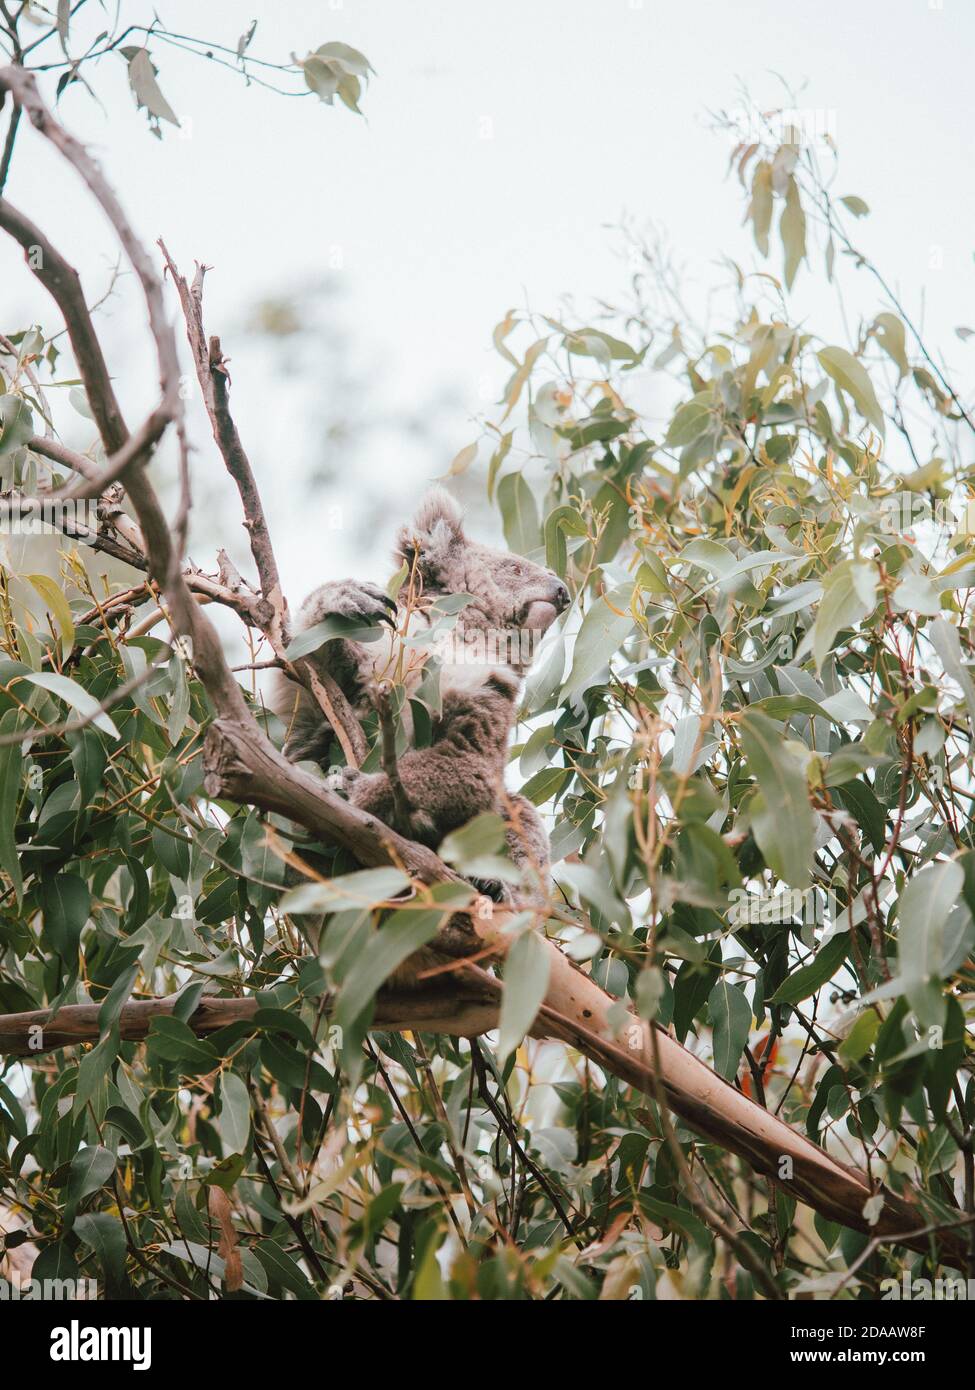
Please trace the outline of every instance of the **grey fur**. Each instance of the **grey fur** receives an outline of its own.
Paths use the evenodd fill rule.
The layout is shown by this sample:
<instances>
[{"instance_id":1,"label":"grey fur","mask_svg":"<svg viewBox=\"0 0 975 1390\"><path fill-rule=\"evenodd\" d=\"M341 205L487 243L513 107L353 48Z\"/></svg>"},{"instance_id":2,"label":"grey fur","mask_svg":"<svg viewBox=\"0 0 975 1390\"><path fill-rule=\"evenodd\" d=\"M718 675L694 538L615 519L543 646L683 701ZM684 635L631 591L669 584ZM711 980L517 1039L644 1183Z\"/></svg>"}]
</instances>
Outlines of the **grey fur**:
<instances>
[{"instance_id":1,"label":"grey fur","mask_svg":"<svg viewBox=\"0 0 975 1390\"><path fill-rule=\"evenodd\" d=\"M407 751L398 758L399 776L412 807L411 835L435 847L446 834L485 811L497 811L509 821L508 846L516 863L533 865L546 878L549 842L541 819L532 804L505 791L504 778L508 743L515 719L522 678L531 659L524 638L526 623L538 637L569 600L563 582L550 571L523 558L468 540L457 503L440 487L424 497L412 523L402 528L397 538L396 559L417 566L424 602L450 594L469 594L473 600L460 613L454 632L462 657L466 655L465 644L501 637L488 662L446 664L441 671L441 714L435 722L430 747ZM272 698L273 706L290 725L285 751L292 760L311 759L326 767L333 734L320 710L308 693L281 677ZM392 602L376 585L348 580L323 585L309 596L298 614L298 628L307 629L333 613L374 623L391 616ZM358 713L365 714L376 697L377 649L344 639L327 642L310 660L336 680ZM352 802L392 825L394 819L392 791L385 773L363 774L348 769L338 779Z\"/></svg>"}]
</instances>

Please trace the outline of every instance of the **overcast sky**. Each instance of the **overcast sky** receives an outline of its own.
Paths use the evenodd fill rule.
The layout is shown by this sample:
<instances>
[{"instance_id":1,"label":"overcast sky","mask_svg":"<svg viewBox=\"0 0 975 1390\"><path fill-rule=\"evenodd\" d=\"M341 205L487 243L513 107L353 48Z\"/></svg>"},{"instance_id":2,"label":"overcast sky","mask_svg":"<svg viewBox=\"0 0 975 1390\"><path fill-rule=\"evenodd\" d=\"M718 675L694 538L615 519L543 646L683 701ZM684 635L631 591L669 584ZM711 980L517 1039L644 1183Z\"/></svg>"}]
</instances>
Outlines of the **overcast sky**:
<instances>
[{"instance_id":1,"label":"overcast sky","mask_svg":"<svg viewBox=\"0 0 975 1390\"><path fill-rule=\"evenodd\" d=\"M163 234L178 262L190 268L194 256L209 262L206 317L235 359L233 400L270 504L291 596L343 571L381 572L396 513L477 434L473 422L506 377L491 349L491 328L512 305L552 311L567 293L583 308L595 297L619 298L626 274L608 226L625 214L663 226L695 294L714 282L724 255L756 267L737 181L725 178L729 142L709 129L708 109L736 106L740 81L766 106L781 102L775 71L804 88L802 104L825 113L842 152L839 190L865 197L873 213L856 231L968 383L972 352L952 330L973 320L972 60L975 18L970 0L820 0L814 5L768 0L491 0L295 0L291 3L158 0L166 25L233 45L252 17L259 21L252 52L281 61L337 38L365 51L377 72L363 100L364 117L247 87L236 75L154 44L162 89L187 127L154 140L132 102L121 58L106 59L95 76L106 112L76 87L60 102L61 117L93 144L147 241ZM375 437L358 463L389 497L388 514L375 530L371 555L344 532L328 531L288 485L308 444L321 384L307 379L281 403L268 393L268 360L240 340L245 307L260 296L327 273L341 275L346 290L340 314L353 333L357 369L374 377L377 409L391 415L437 396L450 398L439 424L444 446L428 452L388 431ZM63 168L27 133L14 163L8 193L73 254L93 295L107 282L108 238ZM111 310L107 338L130 414L152 403L153 387L135 298L124 292ZM4 327L37 308L15 254L0 249ZM842 330L819 276L800 275L794 309ZM197 471L217 468L205 431L197 430ZM337 500L354 507L359 480L343 477ZM123 0L122 15L144 18L147 6Z\"/></svg>"}]
</instances>

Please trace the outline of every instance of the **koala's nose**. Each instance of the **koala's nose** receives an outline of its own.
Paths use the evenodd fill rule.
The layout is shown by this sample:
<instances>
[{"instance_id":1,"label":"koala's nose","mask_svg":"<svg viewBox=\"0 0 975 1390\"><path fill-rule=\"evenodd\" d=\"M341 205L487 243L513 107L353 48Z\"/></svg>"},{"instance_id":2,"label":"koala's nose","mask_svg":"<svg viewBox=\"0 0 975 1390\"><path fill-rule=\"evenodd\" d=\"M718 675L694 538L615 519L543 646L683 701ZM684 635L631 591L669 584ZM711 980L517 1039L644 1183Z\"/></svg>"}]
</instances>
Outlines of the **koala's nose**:
<instances>
[{"instance_id":1,"label":"koala's nose","mask_svg":"<svg viewBox=\"0 0 975 1390\"><path fill-rule=\"evenodd\" d=\"M565 610L569 604L570 598L568 590L565 584L556 577L553 602L560 612Z\"/></svg>"}]
</instances>

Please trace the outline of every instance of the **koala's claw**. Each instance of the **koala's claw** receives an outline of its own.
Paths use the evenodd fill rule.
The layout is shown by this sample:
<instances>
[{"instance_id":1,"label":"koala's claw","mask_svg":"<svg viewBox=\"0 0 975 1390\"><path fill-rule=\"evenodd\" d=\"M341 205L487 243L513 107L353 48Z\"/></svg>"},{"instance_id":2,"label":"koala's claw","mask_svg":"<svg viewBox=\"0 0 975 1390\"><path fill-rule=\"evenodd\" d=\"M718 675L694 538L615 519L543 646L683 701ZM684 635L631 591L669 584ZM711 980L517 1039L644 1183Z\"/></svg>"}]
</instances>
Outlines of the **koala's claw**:
<instances>
[{"instance_id":1,"label":"koala's claw","mask_svg":"<svg viewBox=\"0 0 975 1390\"><path fill-rule=\"evenodd\" d=\"M331 769L326 781L327 789L348 799L355 784L363 775L359 770L348 766Z\"/></svg>"},{"instance_id":2,"label":"koala's claw","mask_svg":"<svg viewBox=\"0 0 975 1390\"><path fill-rule=\"evenodd\" d=\"M383 622L395 627L398 609L396 603L378 585L352 580L346 580L324 585L309 597L302 610L304 626L312 626L332 614L370 624Z\"/></svg>"},{"instance_id":3,"label":"koala's claw","mask_svg":"<svg viewBox=\"0 0 975 1390\"><path fill-rule=\"evenodd\" d=\"M398 612L397 605L380 586L367 582L348 584L347 600L349 604L348 616L386 623L395 627Z\"/></svg>"}]
</instances>

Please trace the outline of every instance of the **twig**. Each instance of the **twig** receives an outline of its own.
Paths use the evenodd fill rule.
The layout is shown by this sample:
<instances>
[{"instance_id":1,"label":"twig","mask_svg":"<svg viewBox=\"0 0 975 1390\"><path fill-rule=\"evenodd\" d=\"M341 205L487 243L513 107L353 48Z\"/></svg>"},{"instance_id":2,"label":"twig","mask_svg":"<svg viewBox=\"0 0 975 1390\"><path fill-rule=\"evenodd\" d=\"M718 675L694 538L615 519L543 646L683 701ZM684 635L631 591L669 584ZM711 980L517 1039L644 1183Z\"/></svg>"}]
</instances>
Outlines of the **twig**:
<instances>
[{"instance_id":1,"label":"twig","mask_svg":"<svg viewBox=\"0 0 975 1390\"><path fill-rule=\"evenodd\" d=\"M0 157L0 193L3 189L9 173L18 128L21 115L21 109L19 105L15 105L11 114L6 136L2 157Z\"/></svg>"},{"instance_id":2,"label":"twig","mask_svg":"<svg viewBox=\"0 0 975 1390\"><path fill-rule=\"evenodd\" d=\"M389 688L384 687L378 693L376 702L379 715L382 745L382 766L389 782L393 800L395 828L402 834L411 836L413 809L399 774L396 750L396 731Z\"/></svg>"}]
</instances>

